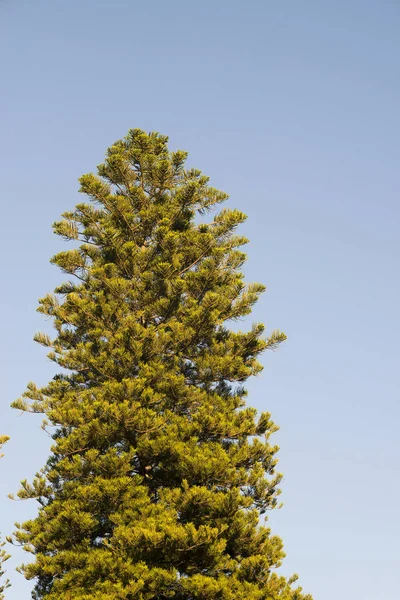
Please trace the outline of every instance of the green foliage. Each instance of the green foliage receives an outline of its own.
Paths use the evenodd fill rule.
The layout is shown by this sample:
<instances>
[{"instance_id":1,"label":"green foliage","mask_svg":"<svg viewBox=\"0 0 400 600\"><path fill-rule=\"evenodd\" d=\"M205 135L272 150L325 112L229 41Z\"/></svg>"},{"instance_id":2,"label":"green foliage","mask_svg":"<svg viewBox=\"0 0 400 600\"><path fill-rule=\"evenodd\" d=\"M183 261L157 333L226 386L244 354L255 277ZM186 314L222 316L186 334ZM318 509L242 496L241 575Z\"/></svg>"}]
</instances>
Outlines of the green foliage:
<instances>
[{"instance_id":1,"label":"green foliage","mask_svg":"<svg viewBox=\"0 0 400 600\"><path fill-rule=\"evenodd\" d=\"M7 436L2 435L1 437L0 435L0 451L2 447L9 439L9 437ZM2 455L4 454L0 453L0 458L4 456Z\"/></svg>"},{"instance_id":2,"label":"green foliage","mask_svg":"<svg viewBox=\"0 0 400 600\"><path fill-rule=\"evenodd\" d=\"M49 356L63 371L40 390L32 382L14 407L46 415L44 427L50 427L54 442L48 463L31 484L22 481L19 498L35 498L41 503L37 517L18 526L15 537L32 556L32 562L20 568L27 578L37 580L33 598L53 600L163 599L186 600L306 600L300 590L274 572L284 557L281 540L259 523L259 515L277 506L281 475L275 472L277 447L268 442L276 428L267 413L261 414L246 406L243 382L261 371L258 356L266 348L276 348L286 337L278 331L265 339L263 326L257 323L249 332L231 331L227 324L248 314L264 288L261 284L245 285L241 269L246 257L241 248L248 241L235 232L246 216L238 210L222 210L208 223L200 218L225 200L227 195L209 186L209 179L196 169L185 169L186 152L169 152L166 136L133 130L111 147L97 175L89 174L80 178L81 190L92 202L80 203L53 226L56 233L73 244L74 248L58 253L51 261L73 278L40 300L39 312L54 319L55 339L39 333L35 340L51 349Z\"/></svg>"},{"instance_id":3,"label":"green foliage","mask_svg":"<svg viewBox=\"0 0 400 600\"><path fill-rule=\"evenodd\" d=\"M5 544L6 543L0 540L0 578L2 578L5 573L3 566L4 564L10 557L4 549ZM8 579L7 579L0 583L0 600L4 600L5 596L4 593L6 589L11 585ZM10 439L6 436L0 436L0 451L2 446ZM0 452L0 459L3 455Z\"/></svg>"}]
</instances>

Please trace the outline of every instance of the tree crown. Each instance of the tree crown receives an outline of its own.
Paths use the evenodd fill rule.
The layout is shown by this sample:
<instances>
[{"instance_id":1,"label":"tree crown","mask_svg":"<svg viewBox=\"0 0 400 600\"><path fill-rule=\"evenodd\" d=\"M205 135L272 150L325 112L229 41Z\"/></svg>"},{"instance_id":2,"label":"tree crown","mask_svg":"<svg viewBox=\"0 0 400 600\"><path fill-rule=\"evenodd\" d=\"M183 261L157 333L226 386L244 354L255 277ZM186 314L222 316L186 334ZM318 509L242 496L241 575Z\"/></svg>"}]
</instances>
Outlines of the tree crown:
<instances>
[{"instance_id":1,"label":"tree crown","mask_svg":"<svg viewBox=\"0 0 400 600\"><path fill-rule=\"evenodd\" d=\"M45 425L53 427L54 445L47 465L31 484L24 481L18 496L38 499L40 506L38 517L21 525L15 536L34 556L34 562L21 568L28 578L36 578L35 598L97 600L105 598L199 600L246 598L250 600L295 599L305 598L286 579L273 572L284 556L280 539L259 523L259 514L276 506L280 475L275 473L277 447L268 442L276 428L267 412L260 415L245 404L244 382L262 369L257 358L264 349L277 347L286 337L277 330L265 339L263 326L257 323L247 332L229 330L228 323L248 315L264 288L261 284L245 284L241 268L246 257L241 247L248 241L235 232L246 216L238 210L221 209L209 223L200 218L226 200L228 195L211 187L208 179L198 170L185 168L186 152L170 152L165 136L135 129L111 147L97 173L80 178L81 190L92 202L80 203L53 226L56 233L76 246L58 253L51 261L73 278L40 300L39 311L53 319L57 337L38 333L36 340L50 349L49 357L63 370L43 389L31 383L15 407L45 414Z\"/></svg>"}]
</instances>

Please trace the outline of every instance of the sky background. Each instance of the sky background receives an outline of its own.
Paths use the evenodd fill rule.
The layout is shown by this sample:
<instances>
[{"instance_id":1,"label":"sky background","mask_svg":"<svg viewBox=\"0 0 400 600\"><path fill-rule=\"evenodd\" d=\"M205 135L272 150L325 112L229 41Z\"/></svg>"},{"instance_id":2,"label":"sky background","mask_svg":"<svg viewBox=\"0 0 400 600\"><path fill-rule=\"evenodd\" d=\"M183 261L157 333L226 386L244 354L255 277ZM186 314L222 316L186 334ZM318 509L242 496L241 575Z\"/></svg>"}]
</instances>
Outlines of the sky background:
<instances>
[{"instance_id":1,"label":"sky background","mask_svg":"<svg viewBox=\"0 0 400 600\"><path fill-rule=\"evenodd\" d=\"M230 193L229 205L249 214L241 233L249 237L247 278L267 284L267 292L243 327L264 320L269 330L280 327L289 337L278 352L264 355L265 371L249 385L249 403L270 412L281 428L274 440L280 445L280 470L286 475L282 487L283 509L270 515L271 528L284 539L287 556L282 573L300 573L300 584L318 600L397 600L400 563L399 396L399 267L400 3L396 0L281 0L134 1L70 0L2 0L0 4L1 234L1 379L0 432L12 436L0 465L0 531L10 533L14 524L36 514L36 503L8 501L6 495L43 466L50 443L36 416L19 414L8 407L31 380L43 385L55 372L43 349L32 341L33 333L49 326L35 311L37 299L52 290L61 277L47 260L64 246L51 232L51 223L79 201L77 178L101 162L106 148L134 127L169 134L171 148L189 150L189 163L209 174L213 185ZM28 598L31 584L12 571L15 565L30 558L17 550L7 569L13 580L8 600Z\"/></svg>"}]
</instances>

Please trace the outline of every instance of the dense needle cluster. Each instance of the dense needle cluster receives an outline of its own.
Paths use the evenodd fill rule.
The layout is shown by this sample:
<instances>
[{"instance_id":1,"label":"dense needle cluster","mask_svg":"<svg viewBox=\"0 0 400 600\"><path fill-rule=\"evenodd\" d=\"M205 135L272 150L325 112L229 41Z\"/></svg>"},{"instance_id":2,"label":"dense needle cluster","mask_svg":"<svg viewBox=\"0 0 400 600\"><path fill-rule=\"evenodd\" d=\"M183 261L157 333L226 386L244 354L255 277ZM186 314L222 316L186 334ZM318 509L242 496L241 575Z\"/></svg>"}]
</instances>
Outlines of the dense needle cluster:
<instances>
[{"instance_id":1,"label":"dense needle cluster","mask_svg":"<svg viewBox=\"0 0 400 600\"><path fill-rule=\"evenodd\" d=\"M32 555L32 562L21 568L26 577L37 580L33 598L52 600L303 600L311 598L292 588L292 581L274 573L284 557L281 540L260 524L260 514L276 506L280 475L275 473L277 447L268 442L275 429L268 413L260 414L245 405L244 381L261 370L257 358L265 348L274 348L286 337L279 331L264 339L260 323L247 332L230 331L228 323L249 314L264 287L259 284L245 285L241 268L246 258L241 248L247 240L234 232L246 216L237 210L220 210L209 223L202 217L225 200L227 195L209 186L209 179L196 169L185 169L186 152L170 152L165 136L131 129L127 137L111 146L97 173L81 177L81 191L89 198L53 225L56 233L74 244L71 249L58 253L51 261L73 278L42 299L38 310L54 320L55 338L39 333L35 340L50 348L49 357L63 369L41 390L32 383L14 407L44 414L46 426L51 428L54 442L48 462L32 483L23 482L19 498L36 498L40 504L37 517L18 526L15 537Z\"/></svg>"}]
</instances>

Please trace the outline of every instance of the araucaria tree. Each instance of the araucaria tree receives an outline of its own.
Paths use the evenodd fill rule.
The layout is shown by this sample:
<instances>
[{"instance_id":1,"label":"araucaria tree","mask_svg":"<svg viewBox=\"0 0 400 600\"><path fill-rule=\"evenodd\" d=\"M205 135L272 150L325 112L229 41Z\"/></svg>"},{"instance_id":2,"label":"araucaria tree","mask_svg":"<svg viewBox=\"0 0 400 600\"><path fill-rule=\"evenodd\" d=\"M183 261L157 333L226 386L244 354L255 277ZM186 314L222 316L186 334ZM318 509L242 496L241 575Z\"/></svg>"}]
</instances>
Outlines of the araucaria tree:
<instances>
[{"instance_id":1,"label":"araucaria tree","mask_svg":"<svg viewBox=\"0 0 400 600\"><path fill-rule=\"evenodd\" d=\"M28 579L36 579L34 598L52 600L279 600L310 599L292 586L294 582L275 573L283 558L282 542L260 523L260 515L276 506L280 475L275 473L277 447L268 442L275 428L268 413L260 414L245 405L244 381L261 370L257 357L266 348L274 348L286 337L278 331L265 338L260 323L247 332L230 331L228 324L248 314L264 288L261 284L245 285L241 271L245 256L241 248L248 241L234 232L246 216L237 210L222 210L208 223L202 218L228 197L210 186L208 178L195 169L185 169L186 152L170 152L165 136L131 129L127 137L111 146L97 173L80 178L81 191L89 198L54 224L54 231L74 245L51 260L72 278L40 301L39 311L53 319L57 336L37 335L35 340L51 349L49 357L63 369L41 390L31 383L15 408L44 414L54 440L50 459L31 484L23 482L19 498L36 498L40 504L37 517L18 526L16 538L33 556L32 562L20 568Z\"/></svg>"},{"instance_id":2,"label":"araucaria tree","mask_svg":"<svg viewBox=\"0 0 400 600\"><path fill-rule=\"evenodd\" d=\"M4 592L10 585L8 580L2 580L5 573L4 568L4 563L11 557L7 553L4 548L5 542L0 539L0 600L4 600L5 597ZM2 446L10 439L6 436L0 436L0 459L3 455L1 452Z\"/></svg>"}]
</instances>

